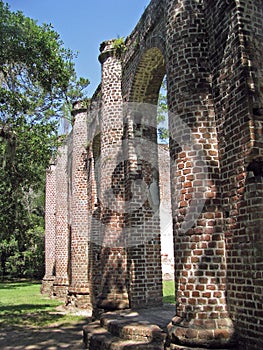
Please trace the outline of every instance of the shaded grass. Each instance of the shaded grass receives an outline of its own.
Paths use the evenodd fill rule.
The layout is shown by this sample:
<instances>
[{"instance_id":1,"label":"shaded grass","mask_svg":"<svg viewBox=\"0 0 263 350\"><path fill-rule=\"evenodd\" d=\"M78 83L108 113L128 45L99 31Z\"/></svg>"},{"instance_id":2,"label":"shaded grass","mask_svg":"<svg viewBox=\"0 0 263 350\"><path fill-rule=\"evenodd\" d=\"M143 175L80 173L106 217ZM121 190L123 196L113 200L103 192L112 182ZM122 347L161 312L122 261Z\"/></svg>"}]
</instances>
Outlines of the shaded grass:
<instances>
[{"instance_id":1,"label":"shaded grass","mask_svg":"<svg viewBox=\"0 0 263 350\"><path fill-rule=\"evenodd\" d=\"M170 303L175 304L175 285L174 281L163 281L163 302L166 303Z\"/></svg>"},{"instance_id":2,"label":"shaded grass","mask_svg":"<svg viewBox=\"0 0 263 350\"><path fill-rule=\"evenodd\" d=\"M40 327L55 324L61 326L69 325L77 321L81 321L85 317L59 314L56 310L56 306L63 305L63 302L49 298L40 294L40 290L41 284L25 281L21 282L12 282L0 283L0 326L17 325Z\"/></svg>"}]
</instances>

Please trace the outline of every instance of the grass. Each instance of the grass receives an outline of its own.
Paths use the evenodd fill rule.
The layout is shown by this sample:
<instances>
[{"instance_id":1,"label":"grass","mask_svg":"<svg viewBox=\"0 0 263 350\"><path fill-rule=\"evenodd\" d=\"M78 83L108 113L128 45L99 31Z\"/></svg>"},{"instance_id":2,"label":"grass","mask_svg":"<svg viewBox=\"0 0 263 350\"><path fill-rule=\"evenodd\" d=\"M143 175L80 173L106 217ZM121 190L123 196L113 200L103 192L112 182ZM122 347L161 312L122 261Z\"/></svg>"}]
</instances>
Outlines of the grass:
<instances>
[{"instance_id":1,"label":"grass","mask_svg":"<svg viewBox=\"0 0 263 350\"><path fill-rule=\"evenodd\" d=\"M175 286L174 281L163 281L163 302L166 303L170 303L175 304Z\"/></svg>"},{"instance_id":2,"label":"grass","mask_svg":"<svg viewBox=\"0 0 263 350\"><path fill-rule=\"evenodd\" d=\"M41 284L25 281L0 283L0 326L20 325L37 327L57 325L58 326L63 326L72 324L84 320L86 317L70 315L71 314L64 315L60 314L56 311L56 307L64 303L61 301L49 298L40 294L40 290ZM163 299L164 303L175 303L175 289L173 281L163 281Z\"/></svg>"},{"instance_id":3,"label":"grass","mask_svg":"<svg viewBox=\"0 0 263 350\"><path fill-rule=\"evenodd\" d=\"M41 284L25 281L23 282L12 282L0 283L0 325L19 325L39 327L55 324L60 326L69 325L77 321L81 321L85 317L59 314L56 310L56 307L63 304L63 302L49 298L40 294L40 290Z\"/></svg>"}]
</instances>

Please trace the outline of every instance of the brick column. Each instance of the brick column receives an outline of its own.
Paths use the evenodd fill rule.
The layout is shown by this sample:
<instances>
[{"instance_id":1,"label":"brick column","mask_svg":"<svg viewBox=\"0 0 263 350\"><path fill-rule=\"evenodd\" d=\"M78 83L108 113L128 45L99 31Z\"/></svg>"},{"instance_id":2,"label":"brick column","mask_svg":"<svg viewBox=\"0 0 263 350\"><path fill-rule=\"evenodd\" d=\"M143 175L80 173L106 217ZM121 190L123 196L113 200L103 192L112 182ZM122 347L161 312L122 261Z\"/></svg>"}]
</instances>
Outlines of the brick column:
<instances>
[{"instance_id":1,"label":"brick column","mask_svg":"<svg viewBox=\"0 0 263 350\"><path fill-rule=\"evenodd\" d=\"M68 290L68 286L69 282L68 277L69 240L68 219L68 187L67 164L68 159L67 156L67 149L68 151L67 142L58 149L56 173L56 243L55 247L56 257L56 277L54 283L53 291L53 295L60 298L66 297Z\"/></svg>"},{"instance_id":2,"label":"brick column","mask_svg":"<svg viewBox=\"0 0 263 350\"><path fill-rule=\"evenodd\" d=\"M114 40L101 43L99 59L102 65L102 78L101 91L102 99L101 122L101 144L100 165L98 169L98 178L99 184L98 191L99 205L100 235L95 238L99 241L93 248L98 250L92 254L97 257L96 270L93 274L93 278L97 281L97 285L96 306L105 309L113 309L124 308L129 306L128 296L126 284L126 264L127 264L123 226L124 222L123 204L125 200L124 195L124 190L122 181L124 173L123 152L122 148L123 126L122 103L121 83L122 71L120 55L114 46Z\"/></svg>"},{"instance_id":3,"label":"brick column","mask_svg":"<svg viewBox=\"0 0 263 350\"><path fill-rule=\"evenodd\" d=\"M233 320L238 337L238 349L258 350L263 348L262 332L263 316L263 305L262 301L263 289L262 279L263 275L263 185L263 139L262 134L263 112L263 20L262 15L263 5L262 1L254 0L243 0L236 2L216 2L207 0L208 31L213 33L210 40L211 64L213 75L213 88L219 134L220 159L222 184L221 189L225 221L225 235L227 251L227 297L230 315Z\"/></svg>"},{"instance_id":4,"label":"brick column","mask_svg":"<svg viewBox=\"0 0 263 350\"><path fill-rule=\"evenodd\" d=\"M166 42L167 64L168 104L170 112L169 121L171 156L172 206L174 226L176 291L176 315L168 327L170 339L170 349L217 348L229 349L233 347L233 325L228 313L226 298L226 257L225 240L223 228L223 216L221 204L219 174L218 143L211 89L210 70L208 58L209 50L202 2L189 0L171 1L166 0L167 24ZM188 226L191 215L196 217L190 226ZM193 213L187 216L190 206Z\"/></svg>"},{"instance_id":5,"label":"brick column","mask_svg":"<svg viewBox=\"0 0 263 350\"><path fill-rule=\"evenodd\" d=\"M72 165L71 173L72 185L71 212L71 241L70 254L71 258L70 279L68 302L69 303L79 308L85 308L90 306L89 282L88 275L88 235L89 231L88 208L87 179L87 113L86 109L82 109L81 102L74 106L74 123L72 133L73 140Z\"/></svg>"},{"instance_id":6,"label":"brick column","mask_svg":"<svg viewBox=\"0 0 263 350\"><path fill-rule=\"evenodd\" d=\"M42 281L41 293L46 294L52 295L53 291L53 287L55 268L55 247L56 225L56 165L52 162L46 172L46 186L45 209L45 275Z\"/></svg>"}]
</instances>

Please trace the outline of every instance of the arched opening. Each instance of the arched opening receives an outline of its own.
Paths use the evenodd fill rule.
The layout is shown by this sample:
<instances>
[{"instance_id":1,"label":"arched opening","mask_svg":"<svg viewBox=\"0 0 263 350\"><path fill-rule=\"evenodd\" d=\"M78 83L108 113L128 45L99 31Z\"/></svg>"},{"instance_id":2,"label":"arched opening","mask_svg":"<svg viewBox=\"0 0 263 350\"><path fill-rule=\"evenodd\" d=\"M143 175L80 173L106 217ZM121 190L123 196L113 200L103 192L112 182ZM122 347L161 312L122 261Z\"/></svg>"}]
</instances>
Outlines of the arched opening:
<instances>
[{"instance_id":1,"label":"arched opening","mask_svg":"<svg viewBox=\"0 0 263 350\"><path fill-rule=\"evenodd\" d=\"M141 58L140 62L137 68L130 94L129 102L146 103L157 105L160 90L165 74L165 64L163 55L159 48L155 47L146 51Z\"/></svg>"},{"instance_id":2,"label":"arched opening","mask_svg":"<svg viewBox=\"0 0 263 350\"><path fill-rule=\"evenodd\" d=\"M161 243L162 272L163 284L164 302L174 302L174 295L175 291L174 280L174 252L173 235L172 218L171 195L170 167L169 142L168 116L167 95L167 88L166 75L165 75L160 89L157 107L157 122L158 144L159 181L160 195L160 221Z\"/></svg>"},{"instance_id":3,"label":"arched opening","mask_svg":"<svg viewBox=\"0 0 263 350\"><path fill-rule=\"evenodd\" d=\"M159 216L158 220L160 240L160 251L155 245L156 253L161 261L161 272L160 276L164 295L164 302L174 302L174 259L173 238L172 217L170 183L170 163L169 148L168 125L168 116L166 100L167 89L166 86L165 64L162 52L156 46L146 51L142 56L135 75L130 95L129 102L141 105L146 104L145 111L150 110L151 120L144 116L136 117L135 125L144 125L144 129L149 129L147 134L151 135L148 139L148 147L151 148L151 154L147 155L147 161L153 157L155 151L156 163L152 158L152 163L157 164L158 172L159 200L159 209L158 207ZM151 292L150 289L155 287L152 281L146 280L145 288L149 289L146 294ZM142 278L148 278L148 274L135 276L137 279ZM146 132L142 132L137 134L144 136ZM157 258L154 254L148 258ZM148 103L151 107L147 107ZM145 264L150 263L144 261ZM147 256L147 251L144 252ZM134 265L134 258L132 262Z\"/></svg>"}]
</instances>

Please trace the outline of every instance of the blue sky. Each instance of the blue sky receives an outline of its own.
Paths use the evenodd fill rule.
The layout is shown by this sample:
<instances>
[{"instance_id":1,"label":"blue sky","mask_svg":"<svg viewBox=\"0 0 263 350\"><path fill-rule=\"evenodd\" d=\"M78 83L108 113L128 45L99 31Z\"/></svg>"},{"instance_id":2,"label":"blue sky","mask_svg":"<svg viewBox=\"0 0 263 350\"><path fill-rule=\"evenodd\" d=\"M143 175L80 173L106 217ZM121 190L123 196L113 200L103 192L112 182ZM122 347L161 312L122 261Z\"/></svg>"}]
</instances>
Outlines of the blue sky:
<instances>
[{"instance_id":1,"label":"blue sky","mask_svg":"<svg viewBox=\"0 0 263 350\"><path fill-rule=\"evenodd\" d=\"M100 63L98 62L99 48L101 42L110 39L129 35L142 15L150 0L99 0L95 1L81 0L6 0L12 11L21 10L25 15L38 21L39 24L46 23L51 23L60 35L65 47L70 49L78 53L78 57L75 61L77 74L90 80L90 84L88 88L88 96L92 95L100 81Z\"/></svg>"}]
</instances>

